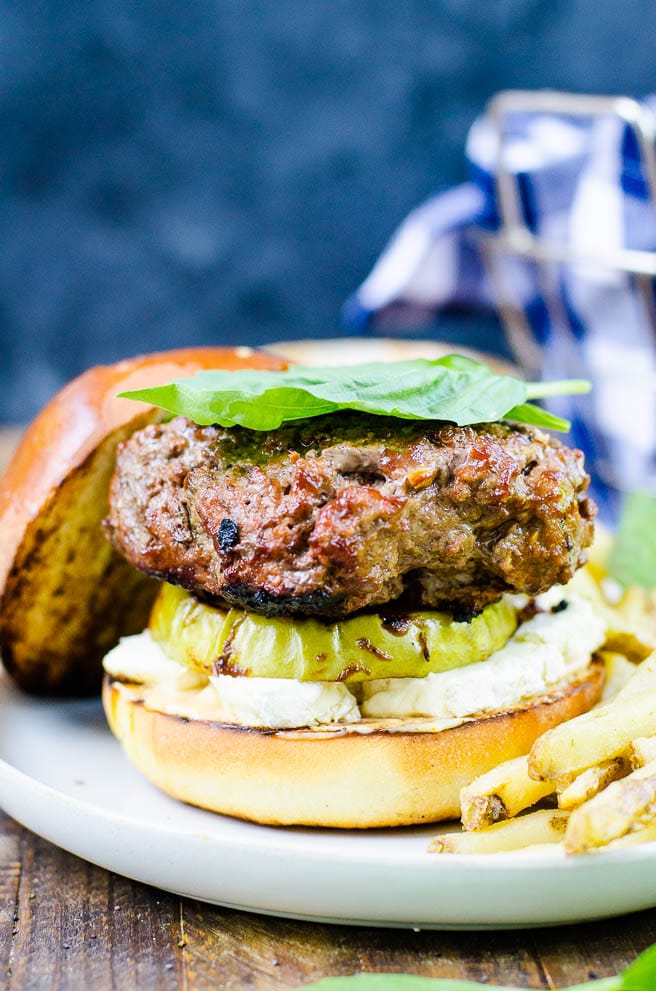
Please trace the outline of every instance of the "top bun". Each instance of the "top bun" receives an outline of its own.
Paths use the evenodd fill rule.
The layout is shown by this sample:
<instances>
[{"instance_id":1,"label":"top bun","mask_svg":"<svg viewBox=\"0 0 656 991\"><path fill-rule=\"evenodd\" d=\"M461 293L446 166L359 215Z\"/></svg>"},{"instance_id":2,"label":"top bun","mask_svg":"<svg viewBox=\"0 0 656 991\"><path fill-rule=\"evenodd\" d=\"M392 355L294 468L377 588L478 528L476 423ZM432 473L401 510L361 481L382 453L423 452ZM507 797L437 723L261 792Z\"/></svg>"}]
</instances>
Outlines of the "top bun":
<instances>
[{"instance_id":1,"label":"top bun","mask_svg":"<svg viewBox=\"0 0 656 991\"><path fill-rule=\"evenodd\" d=\"M158 584L126 563L104 537L101 524L108 511L108 489L118 444L137 430L165 416L161 410L116 396L119 392L156 385L206 369L284 369L285 361L249 348L206 347L181 349L128 359L112 365L92 368L67 385L47 404L28 429L0 483L0 652L6 669L23 689L38 694L89 694L100 689L102 658L121 636L138 632L145 626Z\"/></svg>"}]
</instances>

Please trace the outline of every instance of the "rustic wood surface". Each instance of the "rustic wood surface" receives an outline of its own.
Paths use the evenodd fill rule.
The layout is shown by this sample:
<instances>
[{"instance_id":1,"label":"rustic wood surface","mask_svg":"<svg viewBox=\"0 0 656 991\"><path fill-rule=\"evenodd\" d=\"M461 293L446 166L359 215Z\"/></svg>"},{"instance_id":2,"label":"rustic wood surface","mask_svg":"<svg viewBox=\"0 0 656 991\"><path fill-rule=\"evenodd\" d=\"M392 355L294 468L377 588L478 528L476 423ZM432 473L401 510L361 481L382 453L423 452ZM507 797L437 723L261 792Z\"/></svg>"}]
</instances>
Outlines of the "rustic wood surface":
<instances>
[{"instance_id":1,"label":"rustic wood surface","mask_svg":"<svg viewBox=\"0 0 656 991\"><path fill-rule=\"evenodd\" d=\"M209 906L156 890L98 869L52 846L0 813L0 986L8 991L153 991L285 991L328 976L367 972L404 972L436 977L461 977L493 985L506 984L534 988L557 988L591 978L615 975L656 939L656 909L600 923L550 929L491 933L452 933L330 926L276 919ZM17 430L0 430L0 465L6 461L17 437Z\"/></svg>"}]
</instances>

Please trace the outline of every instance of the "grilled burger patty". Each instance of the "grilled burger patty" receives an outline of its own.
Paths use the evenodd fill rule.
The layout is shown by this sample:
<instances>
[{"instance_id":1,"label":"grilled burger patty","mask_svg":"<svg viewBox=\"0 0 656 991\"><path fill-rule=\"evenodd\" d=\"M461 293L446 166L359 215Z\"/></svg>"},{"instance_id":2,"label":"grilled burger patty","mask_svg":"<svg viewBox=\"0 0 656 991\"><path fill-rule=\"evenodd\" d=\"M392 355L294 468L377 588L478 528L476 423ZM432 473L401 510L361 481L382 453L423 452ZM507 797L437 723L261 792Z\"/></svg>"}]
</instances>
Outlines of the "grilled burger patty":
<instances>
[{"instance_id":1,"label":"grilled burger patty","mask_svg":"<svg viewBox=\"0 0 656 991\"><path fill-rule=\"evenodd\" d=\"M589 481L581 455L539 431L502 423L463 427L346 412L294 424L263 434L238 428L201 427L181 417L140 430L121 446L111 490L107 530L114 544L139 569L186 588L209 600L224 600L266 615L316 615L333 618L404 597L405 606L446 609L462 620L509 591L536 594L571 578L592 539L595 507L585 495Z\"/></svg>"}]
</instances>

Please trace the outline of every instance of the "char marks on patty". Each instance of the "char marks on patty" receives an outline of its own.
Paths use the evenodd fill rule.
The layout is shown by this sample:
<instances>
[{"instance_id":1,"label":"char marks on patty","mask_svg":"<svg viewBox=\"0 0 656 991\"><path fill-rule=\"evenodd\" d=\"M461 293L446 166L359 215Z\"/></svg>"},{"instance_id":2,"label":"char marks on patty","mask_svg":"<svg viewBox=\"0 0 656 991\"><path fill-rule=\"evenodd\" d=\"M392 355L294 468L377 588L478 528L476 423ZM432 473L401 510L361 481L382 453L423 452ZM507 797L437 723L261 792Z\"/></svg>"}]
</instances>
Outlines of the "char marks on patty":
<instances>
[{"instance_id":1,"label":"char marks on patty","mask_svg":"<svg viewBox=\"0 0 656 991\"><path fill-rule=\"evenodd\" d=\"M110 495L110 515L106 525L112 541L137 568L183 586L207 600L227 601L267 615L312 615L336 617L403 597L411 607L443 608L463 615L478 611L506 591L537 594L572 577L592 539L594 506L586 496L588 481L582 455L537 430L500 423L462 427L346 412L293 424L265 434L238 428L200 427L181 417L137 431L120 449Z\"/></svg>"}]
</instances>

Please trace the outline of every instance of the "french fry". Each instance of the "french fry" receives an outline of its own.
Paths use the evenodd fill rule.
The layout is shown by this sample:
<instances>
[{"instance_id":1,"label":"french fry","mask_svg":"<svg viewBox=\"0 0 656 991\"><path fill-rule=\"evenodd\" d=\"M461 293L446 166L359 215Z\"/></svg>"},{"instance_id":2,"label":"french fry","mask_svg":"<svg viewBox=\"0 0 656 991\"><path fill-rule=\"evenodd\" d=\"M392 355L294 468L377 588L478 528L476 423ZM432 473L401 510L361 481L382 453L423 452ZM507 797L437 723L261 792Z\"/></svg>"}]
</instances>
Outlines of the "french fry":
<instances>
[{"instance_id":1,"label":"french fry","mask_svg":"<svg viewBox=\"0 0 656 991\"><path fill-rule=\"evenodd\" d=\"M460 796L462 825L465 830L479 830L501 821L509 819L554 792L554 785L549 782L536 782L528 776L527 756L522 756L503 763L475 779L472 783L461 790Z\"/></svg>"},{"instance_id":2,"label":"french fry","mask_svg":"<svg viewBox=\"0 0 656 991\"><path fill-rule=\"evenodd\" d=\"M619 849L644 843L656 841L656 822L642 828L639 828L608 844L607 849Z\"/></svg>"},{"instance_id":3,"label":"french fry","mask_svg":"<svg viewBox=\"0 0 656 991\"><path fill-rule=\"evenodd\" d=\"M656 690L656 650L643 661L634 668L634 673L621 690L618 695L618 699L624 699L648 691Z\"/></svg>"},{"instance_id":4,"label":"french fry","mask_svg":"<svg viewBox=\"0 0 656 991\"><path fill-rule=\"evenodd\" d=\"M584 853L607 844L622 837L636 829L653 825L656 821L656 761L653 761L622 779L614 782L593 798L572 812L568 821L565 836L565 849L568 854Z\"/></svg>"},{"instance_id":5,"label":"french fry","mask_svg":"<svg viewBox=\"0 0 656 991\"><path fill-rule=\"evenodd\" d=\"M589 800L606 787L612 782L627 775L631 769L630 764L626 757L622 756L605 761L598 765L588 768L559 790L558 801L559 808L565 810L572 810Z\"/></svg>"},{"instance_id":6,"label":"french fry","mask_svg":"<svg viewBox=\"0 0 656 991\"><path fill-rule=\"evenodd\" d=\"M517 850L538 844L555 843L561 842L567 826L568 814L557 810L539 810L520 817L497 823L485 829L477 831L438 835L430 843L427 851L435 853L480 853L489 854Z\"/></svg>"},{"instance_id":7,"label":"french fry","mask_svg":"<svg viewBox=\"0 0 656 991\"><path fill-rule=\"evenodd\" d=\"M555 780L566 775L576 774L592 766L621 755L636 737L656 735L656 673L651 687L640 694L623 695L625 690L613 701L590 711L544 733L535 743L529 755L528 764L530 776L536 780Z\"/></svg>"},{"instance_id":8,"label":"french fry","mask_svg":"<svg viewBox=\"0 0 656 991\"><path fill-rule=\"evenodd\" d=\"M650 655L656 647L656 637L639 630L615 629L612 626L608 628L604 648L613 652L620 653L633 663L640 663Z\"/></svg>"},{"instance_id":9,"label":"french fry","mask_svg":"<svg viewBox=\"0 0 656 991\"><path fill-rule=\"evenodd\" d=\"M609 622L609 627L605 644L606 648L624 654L630 659L638 662L646 658L656 647L656 610L653 594L642 588L632 587L625 591L620 600L612 609L608 609L607 617Z\"/></svg>"},{"instance_id":10,"label":"french fry","mask_svg":"<svg viewBox=\"0 0 656 991\"><path fill-rule=\"evenodd\" d=\"M652 631L656 622L656 602L655 589L646 589L635 585L626 589L615 609L628 621L640 625L644 625Z\"/></svg>"},{"instance_id":11,"label":"french fry","mask_svg":"<svg viewBox=\"0 0 656 991\"><path fill-rule=\"evenodd\" d=\"M640 737L632 741L627 751L627 757L631 766L634 770L644 766L652 761L656 760L656 735L647 737Z\"/></svg>"},{"instance_id":12,"label":"french fry","mask_svg":"<svg viewBox=\"0 0 656 991\"><path fill-rule=\"evenodd\" d=\"M600 702L604 704L616 698L622 690L634 676L637 669L635 664L630 661L622 654L616 652L603 650L598 653L605 665L606 679Z\"/></svg>"},{"instance_id":13,"label":"french fry","mask_svg":"<svg viewBox=\"0 0 656 991\"><path fill-rule=\"evenodd\" d=\"M656 603L652 595L644 590L636 588L628 589L614 605L606 598L602 586L589 566L579 570L565 588L567 592L582 597L590 603L597 614L605 621L607 628L604 649L621 654L633 662L638 663L646 658L656 647Z\"/></svg>"}]
</instances>

